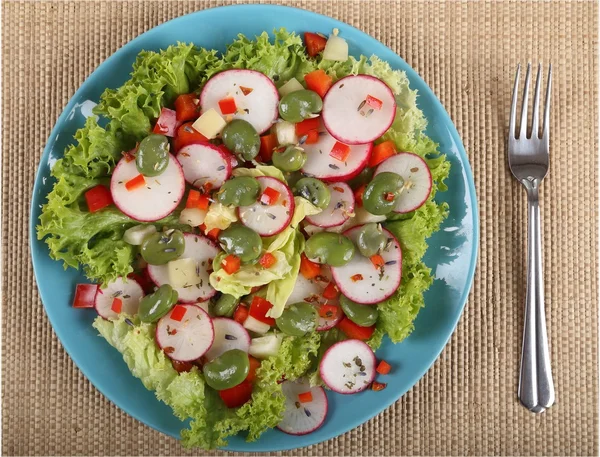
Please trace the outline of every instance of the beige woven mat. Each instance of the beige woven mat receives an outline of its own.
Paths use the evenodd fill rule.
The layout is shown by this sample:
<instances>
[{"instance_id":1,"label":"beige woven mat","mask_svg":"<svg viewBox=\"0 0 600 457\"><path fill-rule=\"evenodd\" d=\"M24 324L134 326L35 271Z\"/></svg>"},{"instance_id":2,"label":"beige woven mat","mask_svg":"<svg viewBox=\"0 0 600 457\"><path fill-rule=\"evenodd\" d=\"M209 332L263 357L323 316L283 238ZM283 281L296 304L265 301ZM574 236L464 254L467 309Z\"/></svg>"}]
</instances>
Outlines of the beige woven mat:
<instances>
[{"instance_id":1,"label":"beige woven mat","mask_svg":"<svg viewBox=\"0 0 600 457\"><path fill-rule=\"evenodd\" d=\"M466 310L448 347L427 375L395 405L362 426L335 439L290 454L326 455L475 454L596 454L598 450L597 345L597 135L597 7L595 2L528 2L328 1L308 0L288 3L320 12L359 27L392 48L422 75L449 111L462 136L474 171L481 215L481 248L477 274ZM49 324L36 291L29 257L27 219L35 170L49 132L69 98L97 65L128 41L157 24L191 11L216 6L221 2L128 2L7 2L3 4L3 218L2 433L4 454L169 455L185 453L177 441L150 429L117 409L84 378L63 350ZM504 141L515 63L529 60L554 63L551 172L542 189L547 307L552 358L557 389L557 404L544 415L534 416L517 404L516 393L524 288L526 207L524 192L510 176L506 166Z\"/></svg>"}]
</instances>

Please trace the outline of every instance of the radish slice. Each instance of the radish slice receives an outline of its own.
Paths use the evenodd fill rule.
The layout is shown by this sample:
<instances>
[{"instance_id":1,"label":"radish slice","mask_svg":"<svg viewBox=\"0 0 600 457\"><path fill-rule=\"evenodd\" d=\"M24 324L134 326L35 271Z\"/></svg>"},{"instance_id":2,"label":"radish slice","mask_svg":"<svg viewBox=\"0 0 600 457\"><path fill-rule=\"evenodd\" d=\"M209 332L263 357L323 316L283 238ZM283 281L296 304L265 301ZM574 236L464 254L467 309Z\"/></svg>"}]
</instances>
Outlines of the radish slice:
<instances>
[{"instance_id":1,"label":"radish slice","mask_svg":"<svg viewBox=\"0 0 600 457\"><path fill-rule=\"evenodd\" d=\"M359 174L367 164L371 154L372 144L351 145L349 154L346 160L342 162L329 155L337 140L327 132L320 132L318 142L313 144L304 144L303 147L307 155L307 159L302 171L306 175L318 178L328 182L345 181L350 179Z\"/></svg>"},{"instance_id":2,"label":"radish slice","mask_svg":"<svg viewBox=\"0 0 600 457\"><path fill-rule=\"evenodd\" d=\"M304 435L312 432L317 429L323 424L327 414L328 408L328 402L327 397L323 388L319 386L311 387L307 381L287 381L282 384L282 390L286 400L286 407L282 421L276 426L283 432L293 435ZM309 391L312 396L312 401L301 403L299 400L299 395Z\"/></svg>"},{"instance_id":3,"label":"radish slice","mask_svg":"<svg viewBox=\"0 0 600 457\"><path fill-rule=\"evenodd\" d=\"M372 382L375 376L376 362L374 353L368 345L360 340L352 339L339 342L331 346L325 353L319 365L319 373L323 381L329 388L338 393L343 394L352 394L360 392L366 389Z\"/></svg>"},{"instance_id":4,"label":"radish slice","mask_svg":"<svg viewBox=\"0 0 600 457\"><path fill-rule=\"evenodd\" d=\"M396 104L393 92L384 82L372 76L366 75L351 75L336 81L327 93L323 101L322 117L326 128L337 140L347 144L362 144L371 142L383 135L391 125L394 119L396 111ZM376 100L378 103L368 104L369 100Z\"/></svg>"},{"instance_id":5,"label":"radish slice","mask_svg":"<svg viewBox=\"0 0 600 457\"><path fill-rule=\"evenodd\" d=\"M385 249L380 253L385 263L380 269L376 268L370 259L358 254L354 256L349 263L341 267L331 267L333 277L340 291L346 296L357 303L366 304L373 304L381 302L394 294L400 284L402 272L402 254L401 247L397 239L387 229L381 229L388 238L388 243ZM359 229L363 226L356 226L344 232L345 236L349 237L355 244Z\"/></svg>"},{"instance_id":6,"label":"radish slice","mask_svg":"<svg viewBox=\"0 0 600 457\"><path fill-rule=\"evenodd\" d=\"M205 354L213 344L214 338L214 328L211 319L207 313L198 306L191 304L178 304L170 312L159 320L156 327L156 340L158 345L171 359L179 361L191 361L196 360Z\"/></svg>"},{"instance_id":7,"label":"radish slice","mask_svg":"<svg viewBox=\"0 0 600 457\"><path fill-rule=\"evenodd\" d=\"M431 192L432 186L432 177L429 168L424 160L416 154L407 152L402 152L388 158L376 168L375 175L384 172L393 172L401 176L404 180L403 189L398 199L394 212L401 213L407 213L415 210L424 204Z\"/></svg>"},{"instance_id":8,"label":"radish slice","mask_svg":"<svg viewBox=\"0 0 600 457\"><path fill-rule=\"evenodd\" d=\"M215 295L216 291L209 283L209 270L212 270L212 261L219 251L213 242L204 236L189 233L185 233L185 248L183 253L180 258L188 258L196 261L200 280L197 284L187 287L173 288L179 293L179 302L192 303L199 301L205 301ZM168 265L148 265L148 272L153 282L159 287L164 284L169 284L169 272Z\"/></svg>"},{"instance_id":9,"label":"radish slice","mask_svg":"<svg viewBox=\"0 0 600 457\"><path fill-rule=\"evenodd\" d=\"M169 161L165 170L159 175L155 177L144 177L145 184L128 191L126 183L139 176L135 161L128 161L125 157L119 161L113 172L110 188L115 205L126 215L138 221L149 222L161 219L173 212L182 199L185 189L185 179L180 165L173 155L169 155Z\"/></svg>"},{"instance_id":10,"label":"radish slice","mask_svg":"<svg viewBox=\"0 0 600 457\"><path fill-rule=\"evenodd\" d=\"M213 318L214 334L214 340L212 345L205 355L207 361L213 360L225 352L234 349L239 349L247 353L250 346L250 337L248 333L240 323L228 318Z\"/></svg>"},{"instance_id":11,"label":"radish slice","mask_svg":"<svg viewBox=\"0 0 600 457\"><path fill-rule=\"evenodd\" d=\"M222 114L218 103L225 98L233 97L237 108L237 113L231 115L231 119L242 119L252 124L259 134L269 129L278 117L278 109L279 95L276 87L268 77L258 71L248 70L226 70L212 77L205 85L201 93L200 100L203 113L211 108Z\"/></svg>"},{"instance_id":12,"label":"radish slice","mask_svg":"<svg viewBox=\"0 0 600 457\"><path fill-rule=\"evenodd\" d=\"M355 199L352 189L346 184L341 182L338 182L327 185L330 191L331 197L328 207L318 214L305 217L308 222L319 227L326 228L340 226L350 218L354 211Z\"/></svg>"},{"instance_id":13,"label":"radish slice","mask_svg":"<svg viewBox=\"0 0 600 457\"><path fill-rule=\"evenodd\" d=\"M138 311L139 303L144 294L143 290L137 281L130 279L124 280L120 277L109 283L104 287L98 288L94 302L94 306L99 315L107 320L117 319L120 313L130 315L135 315ZM118 298L121 302L121 310L119 314L112 309L115 298Z\"/></svg>"},{"instance_id":14,"label":"radish slice","mask_svg":"<svg viewBox=\"0 0 600 457\"><path fill-rule=\"evenodd\" d=\"M256 203L248 206L243 206L238 208L238 214L241 221L244 225L252 229L262 236L270 236L278 234L288 226L292 218L295 207L294 198L290 189L287 185L275 178L265 176L257 177L261 187L261 197L266 189L270 188L278 192L279 196L275 202L271 204L262 204L260 196Z\"/></svg>"},{"instance_id":15,"label":"radish slice","mask_svg":"<svg viewBox=\"0 0 600 457\"><path fill-rule=\"evenodd\" d=\"M328 278L324 276L323 278L306 279L301 273L298 273L294 287L285 305L290 305L301 302L315 303L319 303L323 301L322 293L329 282Z\"/></svg>"},{"instance_id":16,"label":"radish slice","mask_svg":"<svg viewBox=\"0 0 600 457\"><path fill-rule=\"evenodd\" d=\"M343 319L344 315L343 311L339 305L339 301L337 299L333 300L328 300L326 304L337 306L337 313L330 317L324 317L320 315L317 324L317 331L325 331L330 329L334 327Z\"/></svg>"},{"instance_id":17,"label":"radish slice","mask_svg":"<svg viewBox=\"0 0 600 457\"><path fill-rule=\"evenodd\" d=\"M200 188L207 183L211 183L213 190L221 187L231 174L231 162L225 153L220 149L212 144L203 142L186 146L181 149L177 155L177 159L181 165L186 181L195 187Z\"/></svg>"}]
</instances>

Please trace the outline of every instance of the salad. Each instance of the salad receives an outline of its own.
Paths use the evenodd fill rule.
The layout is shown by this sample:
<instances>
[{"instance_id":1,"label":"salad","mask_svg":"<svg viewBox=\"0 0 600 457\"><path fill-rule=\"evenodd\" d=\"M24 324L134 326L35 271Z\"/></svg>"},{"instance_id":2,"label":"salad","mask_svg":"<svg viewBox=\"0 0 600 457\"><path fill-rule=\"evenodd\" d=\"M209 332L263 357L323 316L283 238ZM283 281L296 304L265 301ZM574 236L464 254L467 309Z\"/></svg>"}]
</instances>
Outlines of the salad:
<instances>
[{"instance_id":1,"label":"salad","mask_svg":"<svg viewBox=\"0 0 600 457\"><path fill-rule=\"evenodd\" d=\"M385 375L395 368L374 354L386 334L395 343L407 338L433 277L422 260L429 238L448 214L447 204L435 202L435 193L442 190L451 165L424 132L426 121L406 76L375 56L354 58L336 29L329 37L307 31L303 37L280 29L271 40L266 32L252 40L240 35L222 54L183 42L159 52L141 51L128 81L117 89L106 89L94 111L51 172L56 181L41 214L37 233L48 244L50 255L67 267L81 268L93 283L76 285L74 308L94 308L98 315L92 325L122 356L133 374L182 420L190 419L181 435L184 446L208 448L227 445L227 437L242 432L252 441L274 426L289 434L307 434L321 426L327 417L327 389L344 395L385 388Z\"/></svg>"}]
</instances>

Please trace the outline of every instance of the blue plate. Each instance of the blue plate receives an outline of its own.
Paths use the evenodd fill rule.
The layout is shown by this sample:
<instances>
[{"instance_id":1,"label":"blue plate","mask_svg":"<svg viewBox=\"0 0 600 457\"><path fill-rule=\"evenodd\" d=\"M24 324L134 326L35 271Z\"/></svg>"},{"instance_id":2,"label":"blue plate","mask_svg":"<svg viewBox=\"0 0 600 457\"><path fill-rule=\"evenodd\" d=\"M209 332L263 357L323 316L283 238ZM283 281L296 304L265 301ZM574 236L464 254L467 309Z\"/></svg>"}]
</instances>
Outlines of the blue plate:
<instances>
[{"instance_id":1,"label":"blue plate","mask_svg":"<svg viewBox=\"0 0 600 457\"><path fill-rule=\"evenodd\" d=\"M172 20L145 33L124 46L99 66L74 95L59 118L51 134L41 159L34 186L30 225L30 242L36 279L48 317L65 349L86 377L109 399L133 417L162 432L177 438L184 424L174 417L169 408L157 400L128 370L119 353L106 343L91 326L96 313L92 310L73 310L71 304L74 285L86 280L81 273L73 269L64 270L61 263L51 260L45 243L36 239L35 228L42 206L53 184L50 174L51 165L62 156L65 147L72 142L74 133L83 126L85 117L106 87L116 88L127 80L136 56L142 50L159 50L179 41L192 42L197 45L222 51L240 32L250 37L281 27L297 32L314 31L328 34L335 26L349 43L350 53L355 56L375 54L395 68L406 71L412 87L419 92L418 104L429 120L428 135L440 144L440 150L447 155L452 165L451 174L447 182L449 191L437 194L437 200L449 202L450 213L441 230L431 238L425 261L432 269L436 278L425 297L426 307L419 313L413 334L398 346L385 341L377 355L389 361L396 369L386 377L387 389L379 392L368 391L350 397L329 392L330 408L326 422L320 429L306 436L290 436L276 430L267 431L257 442L247 443L242 436L230 438L228 450L264 452L297 448L327 440L357 427L395 402L417 382L431 366L446 344L459 319L471 286L476 262L478 239L478 219L475 189L469 163L459 136L451 120L439 101L425 83L406 62L378 41L355 28L331 18L303 10L271 5L239 5L201 11Z\"/></svg>"}]
</instances>

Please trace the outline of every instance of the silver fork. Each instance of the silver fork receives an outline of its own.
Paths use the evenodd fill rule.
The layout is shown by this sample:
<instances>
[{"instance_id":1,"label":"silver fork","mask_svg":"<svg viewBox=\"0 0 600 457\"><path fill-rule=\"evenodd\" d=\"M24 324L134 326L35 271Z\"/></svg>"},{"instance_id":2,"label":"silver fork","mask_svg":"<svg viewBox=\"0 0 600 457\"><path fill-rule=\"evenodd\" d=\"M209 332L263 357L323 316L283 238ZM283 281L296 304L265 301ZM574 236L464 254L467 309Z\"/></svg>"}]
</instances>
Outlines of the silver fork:
<instances>
[{"instance_id":1,"label":"silver fork","mask_svg":"<svg viewBox=\"0 0 600 457\"><path fill-rule=\"evenodd\" d=\"M534 100L531 131L528 138L527 126L528 120L528 95L531 76L531 64L528 64L523 95L520 126L518 136L516 134L516 118L520 69L520 63L516 74L513 94L508 137L508 158L510 170L517 180L526 188L528 201L528 240L527 285L524 326L518 394L519 401L532 412L540 413L553 404L555 399L548 344L545 316L542 259L541 225L539 203L539 188L548 171L549 165L550 101L552 77L552 65L548 71L544 117L541 136L539 132L539 120L540 90L542 75L542 65L538 66Z\"/></svg>"}]
</instances>

